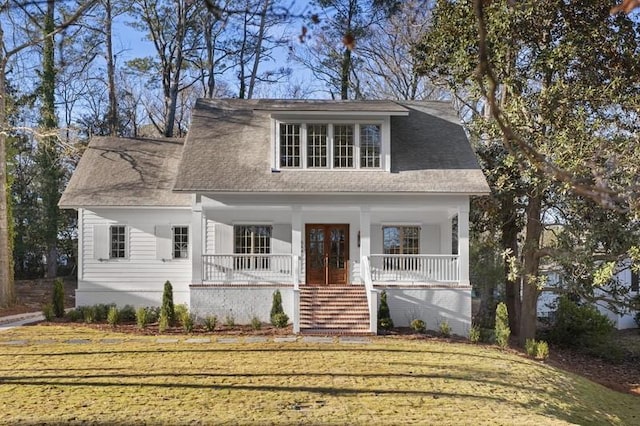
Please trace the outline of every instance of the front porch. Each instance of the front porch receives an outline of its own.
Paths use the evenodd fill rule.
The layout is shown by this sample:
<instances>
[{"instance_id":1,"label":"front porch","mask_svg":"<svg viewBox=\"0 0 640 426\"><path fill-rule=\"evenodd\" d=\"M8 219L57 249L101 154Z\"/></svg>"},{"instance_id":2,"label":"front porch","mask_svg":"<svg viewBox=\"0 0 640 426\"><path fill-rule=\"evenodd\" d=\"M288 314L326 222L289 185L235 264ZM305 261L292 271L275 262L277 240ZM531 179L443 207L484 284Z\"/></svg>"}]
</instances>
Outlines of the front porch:
<instances>
[{"instance_id":1,"label":"front porch","mask_svg":"<svg viewBox=\"0 0 640 426\"><path fill-rule=\"evenodd\" d=\"M282 293L284 306L296 333L317 329L330 330L327 317L337 317L340 311L369 312L364 331L377 333L377 313L380 291L386 290L395 324L402 326L417 318L428 321L430 327L437 328L437 321L446 320L458 324L453 331L465 335L470 325L470 288L468 276L468 197L385 197L383 205L378 199L353 197L312 198L299 196L296 203L272 197L263 200L228 196L223 202L202 198L193 208L192 233L193 237L192 310L217 309L220 317L223 310L233 311L237 321L249 320L253 314L267 321L272 294L277 288ZM352 298L351 304L335 304L333 313L316 311L321 304L308 299L322 293L325 301L345 297L349 288L362 293L364 297ZM311 317L324 319L314 324L309 322ZM319 288L335 289L320 292ZM316 309L310 313L304 309Z\"/></svg>"}]
</instances>

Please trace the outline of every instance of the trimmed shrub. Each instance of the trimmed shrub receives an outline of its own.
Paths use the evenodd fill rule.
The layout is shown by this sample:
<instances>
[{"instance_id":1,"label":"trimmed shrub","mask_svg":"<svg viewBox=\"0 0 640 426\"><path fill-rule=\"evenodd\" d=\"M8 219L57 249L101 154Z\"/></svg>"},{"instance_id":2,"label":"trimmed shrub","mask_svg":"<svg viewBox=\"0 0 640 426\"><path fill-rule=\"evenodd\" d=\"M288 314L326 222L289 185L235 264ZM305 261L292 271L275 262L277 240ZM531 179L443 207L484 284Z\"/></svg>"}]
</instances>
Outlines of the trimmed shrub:
<instances>
[{"instance_id":1,"label":"trimmed shrub","mask_svg":"<svg viewBox=\"0 0 640 426\"><path fill-rule=\"evenodd\" d=\"M123 322L135 322L136 320L136 309L131 305L126 305L120 309L119 314L120 320Z\"/></svg>"},{"instance_id":2,"label":"trimmed shrub","mask_svg":"<svg viewBox=\"0 0 640 426\"><path fill-rule=\"evenodd\" d=\"M64 317L65 312L64 305L64 285L63 280L59 278L54 281L53 286L52 302L53 310L55 317L60 318Z\"/></svg>"},{"instance_id":3,"label":"trimmed shrub","mask_svg":"<svg viewBox=\"0 0 640 426\"><path fill-rule=\"evenodd\" d=\"M260 330L262 325L262 324L259 318L255 316L253 316L251 320L251 326L253 330Z\"/></svg>"},{"instance_id":4,"label":"trimmed shrub","mask_svg":"<svg viewBox=\"0 0 640 426\"><path fill-rule=\"evenodd\" d=\"M392 319L390 315L390 312L387 301L387 296L386 291L383 291L380 296L380 304L378 308L378 327L383 330L388 330L393 328L394 324Z\"/></svg>"},{"instance_id":5,"label":"trimmed shrub","mask_svg":"<svg viewBox=\"0 0 640 426\"><path fill-rule=\"evenodd\" d=\"M173 298L172 284L167 280L164 285L162 304L160 311L159 320L159 324L162 329L163 330L170 326L175 326L175 310Z\"/></svg>"},{"instance_id":6,"label":"trimmed shrub","mask_svg":"<svg viewBox=\"0 0 640 426\"><path fill-rule=\"evenodd\" d=\"M228 327L234 327L235 325L235 317L231 314L229 314L225 316L225 325Z\"/></svg>"},{"instance_id":7,"label":"trimmed shrub","mask_svg":"<svg viewBox=\"0 0 640 426\"><path fill-rule=\"evenodd\" d=\"M193 314L187 313L188 314L184 315L181 321L183 329L186 333L190 333L193 331L195 323L195 318Z\"/></svg>"},{"instance_id":8,"label":"trimmed shrub","mask_svg":"<svg viewBox=\"0 0 640 426\"><path fill-rule=\"evenodd\" d=\"M108 313L113 306L116 306L113 304L98 304L93 306L94 320L96 322L102 322L107 320Z\"/></svg>"},{"instance_id":9,"label":"trimmed shrub","mask_svg":"<svg viewBox=\"0 0 640 426\"><path fill-rule=\"evenodd\" d=\"M85 323L90 324L96 322L96 315L97 309L95 305L93 306L88 306L82 307L82 311L83 317Z\"/></svg>"},{"instance_id":10,"label":"trimmed shrub","mask_svg":"<svg viewBox=\"0 0 640 426\"><path fill-rule=\"evenodd\" d=\"M272 305L270 313L270 318L273 325L277 327L276 323L275 316L282 314L284 314L284 310L282 304L282 297L280 291L276 290L273 294L272 301ZM288 316L287 319L288 322Z\"/></svg>"},{"instance_id":11,"label":"trimmed shrub","mask_svg":"<svg viewBox=\"0 0 640 426\"><path fill-rule=\"evenodd\" d=\"M476 344L480 342L481 336L481 331L479 326L477 325L473 325L469 331L469 339L471 343Z\"/></svg>"},{"instance_id":12,"label":"trimmed shrub","mask_svg":"<svg viewBox=\"0 0 640 426\"><path fill-rule=\"evenodd\" d=\"M108 324L114 327L120 323L120 312L116 306L114 305L115 306L111 306L107 314L107 320Z\"/></svg>"},{"instance_id":13,"label":"trimmed shrub","mask_svg":"<svg viewBox=\"0 0 640 426\"><path fill-rule=\"evenodd\" d=\"M51 322L55 316L54 313L53 305L50 303L43 305L42 312L44 317L46 321Z\"/></svg>"},{"instance_id":14,"label":"trimmed shrub","mask_svg":"<svg viewBox=\"0 0 640 426\"><path fill-rule=\"evenodd\" d=\"M148 326L149 322L149 311L144 307L139 307L136 311L136 323L139 329L144 329Z\"/></svg>"},{"instance_id":15,"label":"trimmed shrub","mask_svg":"<svg viewBox=\"0 0 640 426\"><path fill-rule=\"evenodd\" d=\"M424 333L426 330L426 324L423 320L419 319L415 319L411 321L410 326L413 331L417 333Z\"/></svg>"},{"instance_id":16,"label":"trimmed shrub","mask_svg":"<svg viewBox=\"0 0 640 426\"><path fill-rule=\"evenodd\" d=\"M525 350L528 356L532 358L540 360L544 360L548 358L549 354L549 347L546 341L537 341L534 339L526 339L525 344Z\"/></svg>"},{"instance_id":17,"label":"trimmed shrub","mask_svg":"<svg viewBox=\"0 0 640 426\"><path fill-rule=\"evenodd\" d=\"M273 325L277 328L283 328L287 326L289 319L287 315L283 312L279 312L281 313L276 313L271 319Z\"/></svg>"},{"instance_id":18,"label":"trimmed shrub","mask_svg":"<svg viewBox=\"0 0 640 426\"><path fill-rule=\"evenodd\" d=\"M440 333L441 333L443 337L450 337L451 335L451 328L447 320L445 319L440 322L439 327Z\"/></svg>"},{"instance_id":19,"label":"trimmed shrub","mask_svg":"<svg viewBox=\"0 0 640 426\"><path fill-rule=\"evenodd\" d=\"M495 338L496 344L502 348L506 348L509 343L509 339L511 331L509 327L508 320L508 312L507 307L505 303L502 302L497 305L496 311L495 326Z\"/></svg>"},{"instance_id":20,"label":"trimmed shrub","mask_svg":"<svg viewBox=\"0 0 640 426\"><path fill-rule=\"evenodd\" d=\"M204 318L203 323L205 330L209 332L213 332L215 330L217 323L218 319L216 315L211 315Z\"/></svg>"},{"instance_id":21,"label":"trimmed shrub","mask_svg":"<svg viewBox=\"0 0 640 426\"><path fill-rule=\"evenodd\" d=\"M595 348L603 345L609 341L614 330L614 325L609 319L598 311L594 306L588 305L579 305L565 296L561 296L558 300L557 309L555 313L555 319L548 333L548 340L551 342L561 346L579 348Z\"/></svg>"},{"instance_id":22,"label":"trimmed shrub","mask_svg":"<svg viewBox=\"0 0 640 426\"><path fill-rule=\"evenodd\" d=\"M178 325L183 326L182 320L188 312L188 308L187 308L186 304L180 304L174 306L174 311L175 319L178 324Z\"/></svg>"},{"instance_id":23,"label":"trimmed shrub","mask_svg":"<svg viewBox=\"0 0 640 426\"><path fill-rule=\"evenodd\" d=\"M78 322L83 319L83 315L82 311L78 308L79 309L72 309L68 311L65 315L65 316L69 321L74 322Z\"/></svg>"}]
</instances>

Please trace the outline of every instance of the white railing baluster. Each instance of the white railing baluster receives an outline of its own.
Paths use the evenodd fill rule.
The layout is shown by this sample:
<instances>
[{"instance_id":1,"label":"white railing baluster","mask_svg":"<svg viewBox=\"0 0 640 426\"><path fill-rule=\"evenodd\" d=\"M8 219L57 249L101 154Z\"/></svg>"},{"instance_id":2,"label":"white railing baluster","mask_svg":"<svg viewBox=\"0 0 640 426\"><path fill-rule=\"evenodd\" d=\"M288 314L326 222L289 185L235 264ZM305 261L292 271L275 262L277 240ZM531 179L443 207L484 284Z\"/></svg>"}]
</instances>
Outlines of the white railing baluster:
<instances>
[{"instance_id":1,"label":"white railing baluster","mask_svg":"<svg viewBox=\"0 0 640 426\"><path fill-rule=\"evenodd\" d=\"M203 259L203 282L208 283L217 283L278 284L294 284L297 265L294 265L294 256L290 254L204 254Z\"/></svg>"},{"instance_id":2,"label":"white railing baluster","mask_svg":"<svg viewBox=\"0 0 640 426\"><path fill-rule=\"evenodd\" d=\"M376 254L369 256L370 270L371 278L373 282L411 282L417 284L442 283L457 283L459 280L459 259L457 255L429 255Z\"/></svg>"}]
</instances>

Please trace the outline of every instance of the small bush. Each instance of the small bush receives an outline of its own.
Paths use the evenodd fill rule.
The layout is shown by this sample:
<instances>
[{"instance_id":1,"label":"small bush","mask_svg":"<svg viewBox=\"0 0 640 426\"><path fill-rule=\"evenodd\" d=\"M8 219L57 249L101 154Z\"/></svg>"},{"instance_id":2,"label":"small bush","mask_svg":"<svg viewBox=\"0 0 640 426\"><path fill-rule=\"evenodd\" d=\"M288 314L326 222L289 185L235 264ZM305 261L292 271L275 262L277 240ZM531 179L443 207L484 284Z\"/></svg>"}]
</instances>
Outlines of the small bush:
<instances>
[{"instance_id":1,"label":"small bush","mask_svg":"<svg viewBox=\"0 0 640 426\"><path fill-rule=\"evenodd\" d=\"M113 306L116 306L113 304L98 304L93 306L94 320L96 322L102 322L107 320L107 317L110 310Z\"/></svg>"},{"instance_id":2,"label":"small bush","mask_svg":"<svg viewBox=\"0 0 640 426\"><path fill-rule=\"evenodd\" d=\"M182 319L181 321L183 328L186 333L190 333L193 331L195 323L195 319L194 315L187 313Z\"/></svg>"},{"instance_id":3,"label":"small bush","mask_svg":"<svg viewBox=\"0 0 640 426\"><path fill-rule=\"evenodd\" d=\"M52 300L53 312L56 318L60 318L64 317L65 313L64 304L64 284L62 280L58 278L54 281L53 288Z\"/></svg>"},{"instance_id":4,"label":"small bush","mask_svg":"<svg viewBox=\"0 0 640 426\"><path fill-rule=\"evenodd\" d=\"M136 311L136 323L139 329L145 329L148 325L150 321L149 320L149 310L145 307L139 307Z\"/></svg>"},{"instance_id":5,"label":"small bush","mask_svg":"<svg viewBox=\"0 0 640 426\"><path fill-rule=\"evenodd\" d=\"M204 318L203 323L204 327L207 332L213 332L215 329L218 321L217 316L213 315L211 315Z\"/></svg>"},{"instance_id":6,"label":"small bush","mask_svg":"<svg viewBox=\"0 0 640 426\"><path fill-rule=\"evenodd\" d=\"M280 314L284 314L284 310L282 304L282 299L280 291L276 290L273 294L272 301L272 305L270 313L270 318L272 325L277 326L275 322L275 317ZM287 320L288 322L288 317Z\"/></svg>"},{"instance_id":7,"label":"small bush","mask_svg":"<svg viewBox=\"0 0 640 426\"><path fill-rule=\"evenodd\" d=\"M234 327L235 325L235 317L231 314L229 314L225 316L225 320L224 321L226 326L229 327Z\"/></svg>"},{"instance_id":8,"label":"small bush","mask_svg":"<svg viewBox=\"0 0 640 426\"><path fill-rule=\"evenodd\" d=\"M72 309L67 312L65 316L69 321L74 322L78 322L83 319L83 315L82 311L78 308L76 309Z\"/></svg>"},{"instance_id":9,"label":"small bush","mask_svg":"<svg viewBox=\"0 0 640 426\"><path fill-rule=\"evenodd\" d=\"M175 318L177 323L180 323L177 325L183 326L182 320L188 312L188 308L187 308L186 304L180 304L174 306L174 312Z\"/></svg>"},{"instance_id":10,"label":"small bush","mask_svg":"<svg viewBox=\"0 0 640 426\"><path fill-rule=\"evenodd\" d=\"M548 338L551 342L561 346L579 348L594 348L605 346L609 341L614 330L613 324L607 317L602 314L594 307L590 305L580 305L570 300L567 296L563 296L558 299L557 309L555 313L555 319L548 333Z\"/></svg>"},{"instance_id":11,"label":"small bush","mask_svg":"<svg viewBox=\"0 0 640 426\"><path fill-rule=\"evenodd\" d=\"M160 312L160 307L154 306L156 307L148 307L146 308L148 317L148 320L149 324L157 322L159 320Z\"/></svg>"},{"instance_id":12,"label":"small bush","mask_svg":"<svg viewBox=\"0 0 640 426\"><path fill-rule=\"evenodd\" d=\"M82 311L83 317L85 323L90 324L96 322L96 310L97 312L96 306L84 306L86 307L82 307Z\"/></svg>"},{"instance_id":13,"label":"small bush","mask_svg":"<svg viewBox=\"0 0 640 426\"><path fill-rule=\"evenodd\" d=\"M511 331L509 327L508 320L508 313L506 305L502 302L497 305L496 311L495 328L495 338L496 344L502 348L506 348L509 343L509 338Z\"/></svg>"},{"instance_id":14,"label":"small bush","mask_svg":"<svg viewBox=\"0 0 640 426\"><path fill-rule=\"evenodd\" d=\"M258 317L254 316L253 316L251 320L251 326L253 330L260 330L262 326L262 323Z\"/></svg>"},{"instance_id":15,"label":"small bush","mask_svg":"<svg viewBox=\"0 0 640 426\"><path fill-rule=\"evenodd\" d=\"M447 320L442 320L439 325L439 330L443 337L450 337L451 335L451 328Z\"/></svg>"},{"instance_id":16,"label":"small bush","mask_svg":"<svg viewBox=\"0 0 640 426\"><path fill-rule=\"evenodd\" d=\"M48 303L43 306L42 312L44 317L46 321L51 322L55 316L53 306L51 303Z\"/></svg>"},{"instance_id":17,"label":"small bush","mask_svg":"<svg viewBox=\"0 0 640 426\"><path fill-rule=\"evenodd\" d=\"M125 305L120 309L119 314L120 320L123 322L135 322L136 320L136 309L131 305Z\"/></svg>"},{"instance_id":18,"label":"small bush","mask_svg":"<svg viewBox=\"0 0 640 426\"><path fill-rule=\"evenodd\" d=\"M471 343L476 344L480 342L481 338L481 331L479 326L477 325L473 325L469 331L469 339Z\"/></svg>"},{"instance_id":19,"label":"small bush","mask_svg":"<svg viewBox=\"0 0 640 426\"><path fill-rule=\"evenodd\" d=\"M158 329L161 333L166 331L169 326L169 322L167 317L161 314L159 320L158 325Z\"/></svg>"},{"instance_id":20,"label":"small bush","mask_svg":"<svg viewBox=\"0 0 640 426\"><path fill-rule=\"evenodd\" d=\"M115 306L111 306L107 314L107 320L108 324L114 327L120 323L120 310L114 305Z\"/></svg>"},{"instance_id":21,"label":"small bush","mask_svg":"<svg viewBox=\"0 0 640 426\"><path fill-rule=\"evenodd\" d=\"M411 321L410 326L413 331L417 333L424 333L426 330L426 324L423 320L419 319L415 319Z\"/></svg>"},{"instance_id":22,"label":"small bush","mask_svg":"<svg viewBox=\"0 0 640 426\"><path fill-rule=\"evenodd\" d=\"M274 315L271 320L272 320L272 324L277 328L283 328L287 326L289 319L287 315L283 312Z\"/></svg>"},{"instance_id":23,"label":"small bush","mask_svg":"<svg viewBox=\"0 0 640 426\"><path fill-rule=\"evenodd\" d=\"M484 343L495 343L495 330L492 328L480 328L480 341Z\"/></svg>"},{"instance_id":24,"label":"small bush","mask_svg":"<svg viewBox=\"0 0 640 426\"><path fill-rule=\"evenodd\" d=\"M164 326L164 330L165 329L170 326L174 326L176 317L175 312L175 308L173 299L173 295L172 286L170 281L166 281L164 285L163 295L159 318L160 326Z\"/></svg>"},{"instance_id":25,"label":"small bush","mask_svg":"<svg viewBox=\"0 0 640 426\"><path fill-rule=\"evenodd\" d=\"M544 360L548 358L549 354L549 347L546 341L537 341L534 339L526 339L525 344L525 350L528 356L532 358L540 360Z\"/></svg>"},{"instance_id":26,"label":"small bush","mask_svg":"<svg viewBox=\"0 0 640 426\"><path fill-rule=\"evenodd\" d=\"M380 296L380 304L378 310L378 327L383 330L388 330L393 328L394 324L392 319L390 313L389 307L387 301L387 295L385 291L383 291Z\"/></svg>"}]
</instances>

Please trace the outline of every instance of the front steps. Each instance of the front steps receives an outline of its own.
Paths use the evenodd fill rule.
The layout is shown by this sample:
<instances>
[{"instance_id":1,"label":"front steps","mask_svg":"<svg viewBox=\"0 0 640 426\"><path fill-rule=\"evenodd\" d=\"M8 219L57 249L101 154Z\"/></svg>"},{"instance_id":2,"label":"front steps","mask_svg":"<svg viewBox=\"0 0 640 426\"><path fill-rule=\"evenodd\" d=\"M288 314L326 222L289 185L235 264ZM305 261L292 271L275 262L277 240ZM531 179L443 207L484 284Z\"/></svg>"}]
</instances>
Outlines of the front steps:
<instances>
[{"instance_id":1,"label":"front steps","mask_svg":"<svg viewBox=\"0 0 640 426\"><path fill-rule=\"evenodd\" d=\"M364 287L349 285L313 287L301 285L300 290L300 333L305 334L341 334L358 335L371 334L369 328L369 314L367 298Z\"/></svg>"}]
</instances>

